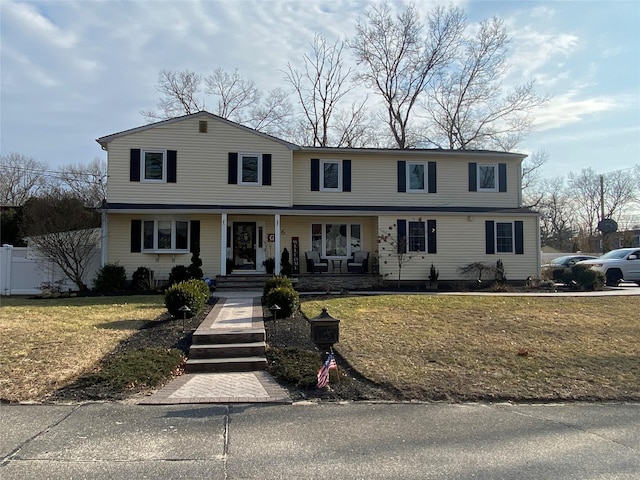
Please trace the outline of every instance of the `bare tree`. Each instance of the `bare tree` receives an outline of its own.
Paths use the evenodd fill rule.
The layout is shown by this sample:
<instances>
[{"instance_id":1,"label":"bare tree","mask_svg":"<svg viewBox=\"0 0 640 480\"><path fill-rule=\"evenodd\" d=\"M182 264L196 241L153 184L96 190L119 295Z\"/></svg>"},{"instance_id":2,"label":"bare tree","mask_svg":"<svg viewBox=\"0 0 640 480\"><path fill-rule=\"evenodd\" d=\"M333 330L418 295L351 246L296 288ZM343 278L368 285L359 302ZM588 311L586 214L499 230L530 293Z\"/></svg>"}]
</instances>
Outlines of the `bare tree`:
<instances>
[{"instance_id":1,"label":"bare tree","mask_svg":"<svg viewBox=\"0 0 640 480\"><path fill-rule=\"evenodd\" d=\"M408 5L395 18L388 4L374 6L366 12L364 20L358 21L354 38L349 42L359 64L364 65L365 70L358 75L359 80L371 88L382 97L386 110L384 120L391 132L398 149L411 147L411 127L414 110L419 98L438 73L448 64L457 47L465 23L462 11L456 8L437 7L428 15L426 28L422 25L419 14L413 5Z\"/></svg>"},{"instance_id":2,"label":"bare tree","mask_svg":"<svg viewBox=\"0 0 640 480\"><path fill-rule=\"evenodd\" d=\"M217 114L222 117L241 123L246 122L248 116L246 112L259 102L261 98L261 93L252 80L242 78L237 69L232 73L227 72L220 68L218 68L210 75L205 78L206 89L206 93L218 96L217 107Z\"/></svg>"},{"instance_id":3,"label":"bare tree","mask_svg":"<svg viewBox=\"0 0 640 480\"><path fill-rule=\"evenodd\" d=\"M536 94L534 80L510 89L502 84L508 68L505 62L509 38L503 21L495 17L482 22L475 37L465 39L455 59L444 72L440 72L434 89L428 91L428 100L425 107L431 120L429 142L444 148L454 149L487 148L509 151L515 147L530 128L533 109L547 101L547 98Z\"/></svg>"},{"instance_id":4,"label":"bare tree","mask_svg":"<svg viewBox=\"0 0 640 480\"><path fill-rule=\"evenodd\" d=\"M543 200L545 189L540 187L541 177L541 169L548 161L548 155L546 151L541 150L535 152L523 161L521 175L521 186L524 206L531 208L536 207Z\"/></svg>"},{"instance_id":5,"label":"bare tree","mask_svg":"<svg viewBox=\"0 0 640 480\"><path fill-rule=\"evenodd\" d=\"M47 164L18 153L8 153L10 154L0 156L0 201L3 206L21 206L31 197L38 194L47 185Z\"/></svg>"},{"instance_id":6,"label":"bare tree","mask_svg":"<svg viewBox=\"0 0 640 480\"><path fill-rule=\"evenodd\" d=\"M348 121L338 122L333 121L334 115L339 114L338 105L351 90L355 87L348 83L352 72L352 68L345 68L342 54L345 43L337 41L332 45L328 45L324 37L317 33L311 46L312 52L311 56L305 54L303 58L304 62L304 72L299 71L287 63L288 69L285 73L285 78L292 86L296 94L313 141L310 145L315 146L345 146L349 141L353 141L357 131L362 125L365 100L361 102L352 104L352 114ZM330 134L332 130L336 130L336 141L332 140ZM344 110L340 118L345 120Z\"/></svg>"},{"instance_id":7,"label":"bare tree","mask_svg":"<svg viewBox=\"0 0 640 480\"><path fill-rule=\"evenodd\" d=\"M81 200L67 193L59 192L43 197L36 197L29 200L24 206L22 231L29 239L29 245L41 256L48 259L58 266L67 277L82 291L87 289L87 282L85 278L86 271L97 251L96 247L99 243L100 237L100 216L96 212L86 208Z\"/></svg>"},{"instance_id":8,"label":"bare tree","mask_svg":"<svg viewBox=\"0 0 640 480\"><path fill-rule=\"evenodd\" d=\"M106 196L107 170L105 161L96 157L93 161L86 165L80 164L70 164L62 167L59 178L61 187L68 191L81 200L88 207L98 207Z\"/></svg>"},{"instance_id":9,"label":"bare tree","mask_svg":"<svg viewBox=\"0 0 640 480\"><path fill-rule=\"evenodd\" d=\"M179 71L172 71L162 69L159 74L156 89L160 95L158 106L159 112L151 111L142 111L140 112L147 121L152 122L171 118L186 114L191 114L205 109L205 104L203 99L199 97L202 78L198 73L187 70Z\"/></svg>"},{"instance_id":10,"label":"bare tree","mask_svg":"<svg viewBox=\"0 0 640 480\"><path fill-rule=\"evenodd\" d=\"M543 244L548 245L561 251L567 252L576 250L575 245L573 229L573 206L569 195L565 186L564 178L558 176L558 178L542 180L541 189L544 193L537 206L540 216L541 240Z\"/></svg>"}]
</instances>

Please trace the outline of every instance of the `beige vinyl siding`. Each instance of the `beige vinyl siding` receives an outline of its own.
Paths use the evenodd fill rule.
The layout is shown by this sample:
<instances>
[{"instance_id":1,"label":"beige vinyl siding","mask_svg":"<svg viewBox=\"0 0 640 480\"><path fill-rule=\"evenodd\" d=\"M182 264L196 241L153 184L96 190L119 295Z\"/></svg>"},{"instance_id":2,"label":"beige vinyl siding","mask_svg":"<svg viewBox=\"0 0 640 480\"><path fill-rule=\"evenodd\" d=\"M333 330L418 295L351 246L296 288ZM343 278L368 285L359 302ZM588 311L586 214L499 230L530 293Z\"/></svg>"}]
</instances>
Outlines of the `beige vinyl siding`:
<instances>
[{"instance_id":1,"label":"beige vinyl siding","mask_svg":"<svg viewBox=\"0 0 640 480\"><path fill-rule=\"evenodd\" d=\"M191 253L178 254L164 253L160 254L139 252L134 253L130 252L131 240L131 219L145 220L165 218L172 218L171 216L135 215L112 215L108 217L109 231L107 241L107 263L116 263L125 267L127 278L131 278L132 274L138 267L143 266L153 270L156 279L168 279L171 269L177 265L191 265ZM194 215L190 216L180 216L179 219L200 220L200 257L203 263L202 267L205 277L215 278L220 272L220 230L221 220L220 215Z\"/></svg>"},{"instance_id":2,"label":"beige vinyl siding","mask_svg":"<svg viewBox=\"0 0 640 480\"><path fill-rule=\"evenodd\" d=\"M208 118L208 133L199 133L199 121L204 118L197 116L114 138L109 144L107 201L115 203L153 203L174 204L272 206L291 206L291 151L280 143L223 122ZM130 149L157 149L177 151L177 183L157 183L131 182L129 178L130 167ZM272 155L272 186L228 185L228 152Z\"/></svg>"},{"instance_id":3,"label":"beige vinyl siding","mask_svg":"<svg viewBox=\"0 0 640 480\"><path fill-rule=\"evenodd\" d=\"M293 205L320 205L335 206L339 205L368 206L425 206L434 207L473 206L518 208L520 199L519 190L520 162L512 159L478 159L471 154L466 158L453 157L445 155L409 155L405 153L398 155L387 154L375 155L355 151L349 155L332 153L322 155L314 153L294 152L293 169ZM311 191L311 158L318 158L322 160L351 160L351 192L333 192ZM426 162L435 161L437 165L437 193L397 192L397 160ZM507 163L507 192L468 192L468 162L490 164Z\"/></svg>"},{"instance_id":4,"label":"beige vinyl siding","mask_svg":"<svg viewBox=\"0 0 640 480\"><path fill-rule=\"evenodd\" d=\"M422 252L406 254L411 259L402 265L401 280L426 280L432 263L439 272L439 280L457 280L464 279L458 269L471 263L480 262L495 267L497 260L502 260L507 280L525 280L528 276L537 277L538 261L537 223L535 216L520 217L510 216L492 216L442 215L425 214L413 216L380 217L380 230L393 232L393 239L397 239L396 223L398 218L413 221L435 219L437 232L437 254L431 254ZM499 222L510 222L523 219L524 243L524 254L498 253L489 255L485 253L485 220L493 220ZM397 256L389 244L380 244L386 248L380 252L380 273L388 280L396 280L398 276L398 265Z\"/></svg>"}]
</instances>

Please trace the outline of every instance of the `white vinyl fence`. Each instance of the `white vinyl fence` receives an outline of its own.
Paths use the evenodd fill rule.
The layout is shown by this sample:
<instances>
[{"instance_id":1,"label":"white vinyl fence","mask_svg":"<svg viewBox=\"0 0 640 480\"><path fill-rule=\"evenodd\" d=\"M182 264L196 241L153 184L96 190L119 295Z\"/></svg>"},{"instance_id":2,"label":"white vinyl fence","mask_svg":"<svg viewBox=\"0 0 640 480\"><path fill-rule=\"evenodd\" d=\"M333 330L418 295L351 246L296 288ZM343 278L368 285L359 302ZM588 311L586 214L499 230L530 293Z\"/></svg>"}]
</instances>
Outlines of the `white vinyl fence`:
<instances>
[{"instance_id":1,"label":"white vinyl fence","mask_svg":"<svg viewBox=\"0 0 640 480\"><path fill-rule=\"evenodd\" d=\"M61 290L77 290L76 285L64 275L60 269L50 261L39 257L29 247L16 247L4 244L0 250L0 295L4 296L13 295L32 295L40 293L44 284L48 283L52 285L59 281ZM84 280L87 285L91 285L91 281L100 266L100 254L99 249L94 255Z\"/></svg>"}]
</instances>

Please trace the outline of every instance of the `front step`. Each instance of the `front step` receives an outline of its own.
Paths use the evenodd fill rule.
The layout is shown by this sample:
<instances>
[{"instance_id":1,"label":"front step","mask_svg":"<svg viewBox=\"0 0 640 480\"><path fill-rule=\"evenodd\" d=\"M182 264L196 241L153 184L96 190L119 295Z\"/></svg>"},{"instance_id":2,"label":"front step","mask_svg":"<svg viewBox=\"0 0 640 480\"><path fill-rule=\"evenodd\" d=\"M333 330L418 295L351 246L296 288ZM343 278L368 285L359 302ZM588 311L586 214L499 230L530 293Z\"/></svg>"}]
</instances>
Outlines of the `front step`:
<instances>
[{"instance_id":1,"label":"front step","mask_svg":"<svg viewBox=\"0 0 640 480\"><path fill-rule=\"evenodd\" d=\"M219 344L230 344L247 343L262 342L266 341L266 335L265 330L260 328L254 329L244 328L246 329L228 330L223 330L213 333L201 333L195 332L192 337L192 345Z\"/></svg>"},{"instance_id":2,"label":"front step","mask_svg":"<svg viewBox=\"0 0 640 480\"><path fill-rule=\"evenodd\" d=\"M231 358L226 358L188 359L185 366L186 373L204 373L227 372L240 372L265 370L267 366L266 358L257 356L253 357Z\"/></svg>"},{"instance_id":3,"label":"front step","mask_svg":"<svg viewBox=\"0 0 640 480\"><path fill-rule=\"evenodd\" d=\"M245 343L206 344L200 344L192 345L189 350L189 359L207 359L234 358L257 357L264 358L266 350L266 344L263 340L259 342Z\"/></svg>"}]
</instances>

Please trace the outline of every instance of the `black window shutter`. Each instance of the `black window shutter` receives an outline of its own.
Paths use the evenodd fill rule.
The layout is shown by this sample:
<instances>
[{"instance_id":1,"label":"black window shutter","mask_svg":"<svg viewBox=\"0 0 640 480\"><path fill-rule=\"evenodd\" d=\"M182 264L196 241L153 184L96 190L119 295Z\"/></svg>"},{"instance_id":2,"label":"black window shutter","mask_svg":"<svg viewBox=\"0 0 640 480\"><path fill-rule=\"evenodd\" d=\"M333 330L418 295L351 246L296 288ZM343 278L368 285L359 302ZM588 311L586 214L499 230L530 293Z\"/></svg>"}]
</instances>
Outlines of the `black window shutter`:
<instances>
[{"instance_id":1,"label":"black window shutter","mask_svg":"<svg viewBox=\"0 0 640 480\"><path fill-rule=\"evenodd\" d=\"M343 189L342 187L343 192L351 192L351 160L343 160L342 164L343 172Z\"/></svg>"},{"instance_id":2,"label":"black window shutter","mask_svg":"<svg viewBox=\"0 0 640 480\"><path fill-rule=\"evenodd\" d=\"M176 183L177 177L177 151L173 150L167 150L167 183Z\"/></svg>"},{"instance_id":3,"label":"black window shutter","mask_svg":"<svg viewBox=\"0 0 640 480\"><path fill-rule=\"evenodd\" d=\"M485 225L486 247L486 254L495 254L495 238L494 221L485 221Z\"/></svg>"},{"instance_id":4,"label":"black window shutter","mask_svg":"<svg viewBox=\"0 0 640 480\"><path fill-rule=\"evenodd\" d=\"M194 252L194 247L200 245L200 220L192 220L190 223L190 251Z\"/></svg>"},{"instance_id":5,"label":"black window shutter","mask_svg":"<svg viewBox=\"0 0 640 480\"><path fill-rule=\"evenodd\" d=\"M406 161L397 161L397 174L398 192L406 192Z\"/></svg>"},{"instance_id":6,"label":"black window shutter","mask_svg":"<svg viewBox=\"0 0 640 480\"><path fill-rule=\"evenodd\" d=\"M437 239L436 220L427 220L427 252L431 254L437 253Z\"/></svg>"},{"instance_id":7,"label":"black window shutter","mask_svg":"<svg viewBox=\"0 0 640 480\"><path fill-rule=\"evenodd\" d=\"M272 179L272 154L262 154L262 185L271 185Z\"/></svg>"},{"instance_id":8,"label":"black window shutter","mask_svg":"<svg viewBox=\"0 0 640 480\"><path fill-rule=\"evenodd\" d=\"M524 254L524 248L523 241L524 243L523 226L523 221L514 221L515 237L515 254Z\"/></svg>"},{"instance_id":9,"label":"black window shutter","mask_svg":"<svg viewBox=\"0 0 640 480\"><path fill-rule=\"evenodd\" d=\"M469 184L468 191L473 192L477 191L477 163L473 162L468 164L468 168Z\"/></svg>"},{"instance_id":10,"label":"black window shutter","mask_svg":"<svg viewBox=\"0 0 640 480\"><path fill-rule=\"evenodd\" d=\"M507 164L505 163L500 163L498 166L498 174L499 192L507 192Z\"/></svg>"},{"instance_id":11,"label":"black window shutter","mask_svg":"<svg viewBox=\"0 0 640 480\"><path fill-rule=\"evenodd\" d=\"M311 159L311 191L320 191L320 163L319 159Z\"/></svg>"},{"instance_id":12,"label":"black window shutter","mask_svg":"<svg viewBox=\"0 0 640 480\"><path fill-rule=\"evenodd\" d=\"M131 222L131 253L141 252L142 242L142 221L134 219Z\"/></svg>"},{"instance_id":13,"label":"black window shutter","mask_svg":"<svg viewBox=\"0 0 640 480\"><path fill-rule=\"evenodd\" d=\"M135 182L140 182L140 159L141 153L140 149L130 149L130 181Z\"/></svg>"},{"instance_id":14,"label":"black window shutter","mask_svg":"<svg viewBox=\"0 0 640 480\"><path fill-rule=\"evenodd\" d=\"M238 184L238 153L234 152L229 152L228 157L228 184Z\"/></svg>"},{"instance_id":15,"label":"black window shutter","mask_svg":"<svg viewBox=\"0 0 640 480\"><path fill-rule=\"evenodd\" d=\"M407 253L407 245L406 224L406 220L398 219L397 222L397 249L399 254Z\"/></svg>"},{"instance_id":16,"label":"black window shutter","mask_svg":"<svg viewBox=\"0 0 640 480\"><path fill-rule=\"evenodd\" d=\"M436 162L428 162L428 193L437 193L437 185L436 166Z\"/></svg>"}]
</instances>

